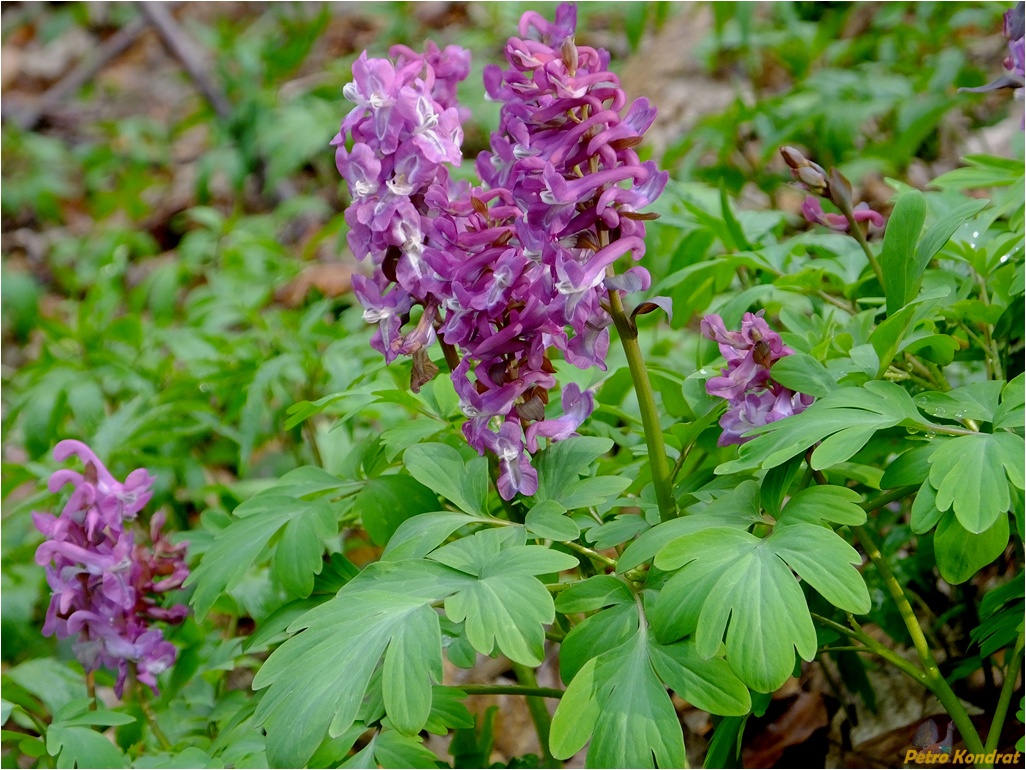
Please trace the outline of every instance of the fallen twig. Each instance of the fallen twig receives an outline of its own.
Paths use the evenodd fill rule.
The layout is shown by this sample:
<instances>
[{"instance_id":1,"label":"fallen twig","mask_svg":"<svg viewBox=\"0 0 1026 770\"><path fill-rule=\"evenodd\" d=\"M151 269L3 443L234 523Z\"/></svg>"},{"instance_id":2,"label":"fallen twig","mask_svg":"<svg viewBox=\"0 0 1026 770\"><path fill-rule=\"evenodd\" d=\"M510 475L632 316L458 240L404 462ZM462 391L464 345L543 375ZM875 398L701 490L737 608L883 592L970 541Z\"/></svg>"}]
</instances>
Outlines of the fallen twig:
<instances>
[{"instance_id":1,"label":"fallen twig","mask_svg":"<svg viewBox=\"0 0 1026 770\"><path fill-rule=\"evenodd\" d=\"M146 19L138 18L131 21L108 38L91 55L84 58L78 65L51 87L31 105L24 109L10 109L10 115L4 115L21 128L27 130L34 129L46 115L75 94L108 64L129 49L147 29L149 25Z\"/></svg>"},{"instance_id":2,"label":"fallen twig","mask_svg":"<svg viewBox=\"0 0 1026 770\"><path fill-rule=\"evenodd\" d=\"M233 108L227 96L218 86L210 76L197 47L173 17L165 4L154 2L138 2L138 7L145 18L155 29L162 43L169 53L181 63L201 93L222 120L230 121L233 112ZM276 184L272 194L275 204L299 195L297 188L288 180L280 180ZM262 187L266 168L266 161L259 159L257 172ZM293 226L290 230L303 230Z\"/></svg>"}]
</instances>

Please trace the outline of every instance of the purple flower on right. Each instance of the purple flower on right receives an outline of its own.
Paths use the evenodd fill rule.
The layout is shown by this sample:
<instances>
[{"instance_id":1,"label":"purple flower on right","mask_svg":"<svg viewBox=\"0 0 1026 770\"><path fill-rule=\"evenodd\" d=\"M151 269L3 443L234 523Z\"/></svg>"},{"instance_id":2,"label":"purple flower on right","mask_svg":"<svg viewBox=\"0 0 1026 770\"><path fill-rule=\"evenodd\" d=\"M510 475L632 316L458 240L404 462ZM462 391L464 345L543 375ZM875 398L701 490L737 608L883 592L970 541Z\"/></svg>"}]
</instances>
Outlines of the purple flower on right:
<instances>
[{"instance_id":1,"label":"purple flower on right","mask_svg":"<svg viewBox=\"0 0 1026 770\"><path fill-rule=\"evenodd\" d=\"M701 323L701 331L704 336L718 343L720 351L728 363L719 377L711 378L706 385L708 394L728 400L728 409L718 422L723 430L718 442L719 446L745 443L753 438L743 436L748 430L803 412L814 400L813 396L795 392L773 380L771 368L776 361L795 352L784 344L779 334L771 329L760 313L744 313L740 331L728 331L722 318L716 314L705 315Z\"/></svg>"},{"instance_id":2,"label":"purple flower on right","mask_svg":"<svg viewBox=\"0 0 1026 770\"><path fill-rule=\"evenodd\" d=\"M1003 34L1008 40L1008 55L1002 64L1008 72L982 87L960 88L959 91L979 93L1002 89L1012 89L1016 100L1022 101L1024 97L1024 83L1026 60L1026 15L1026 3L1018 2L1014 7L1006 12L1003 17Z\"/></svg>"}]
</instances>

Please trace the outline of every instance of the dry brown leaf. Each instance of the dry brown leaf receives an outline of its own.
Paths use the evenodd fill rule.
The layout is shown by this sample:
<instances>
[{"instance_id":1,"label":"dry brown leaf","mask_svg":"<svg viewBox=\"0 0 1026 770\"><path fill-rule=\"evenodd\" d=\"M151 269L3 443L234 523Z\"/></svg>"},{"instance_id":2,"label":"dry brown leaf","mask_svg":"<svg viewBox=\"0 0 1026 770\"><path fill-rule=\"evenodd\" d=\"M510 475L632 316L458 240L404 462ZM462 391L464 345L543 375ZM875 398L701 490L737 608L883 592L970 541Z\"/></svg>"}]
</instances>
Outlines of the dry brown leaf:
<instances>
[{"instance_id":1,"label":"dry brown leaf","mask_svg":"<svg viewBox=\"0 0 1026 770\"><path fill-rule=\"evenodd\" d=\"M800 692L782 714L764 727L762 731L754 735L748 746L743 751L744 767L773 767L788 747L803 744L814 732L827 726L829 718L822 696L818 693Z\"/></svg>"},{"instance_id":2,"label":"dry brown leaf","mask_svg":"<svg viewBox=\"0 0 1026 770\"><path fill-rule=\"evenodd\" d=\"M317 289L324 297L335 298L350 292L352 287L352 270L343 264L331 264L317 263L306 268L294 279L275 291L275 300L289 309L302 305L311 289Z\"/></svg>"}]
</instances>

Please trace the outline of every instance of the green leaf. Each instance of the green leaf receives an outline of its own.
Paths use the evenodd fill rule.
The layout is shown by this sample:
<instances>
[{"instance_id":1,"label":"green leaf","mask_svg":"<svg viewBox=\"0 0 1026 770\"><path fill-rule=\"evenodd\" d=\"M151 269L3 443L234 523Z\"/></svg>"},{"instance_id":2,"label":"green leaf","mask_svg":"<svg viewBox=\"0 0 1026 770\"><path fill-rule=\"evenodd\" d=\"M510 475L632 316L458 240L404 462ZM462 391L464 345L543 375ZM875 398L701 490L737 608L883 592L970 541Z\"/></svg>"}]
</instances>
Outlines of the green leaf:
<instances>
[{"instance_id":1,"label":"green leaf","mask_svg":"<svg viewBox=\"0 0 1026 770\"><path fill-rule=\"evenodd\" d=\"M390 539L381 557L382 561L401 561L407 559L421 558L434 549L454 532L462 527L484 520L462 513L445 511L420 514L406 520L398 527Z\"/></svg>"},{"instance_id":2,"label":"green leaf","mask_svg":"<svg viewBox=\"0 0 1026 770\"><path fill-rule=\"evenodd\" d=\"M856 566L861 564L861 556L856 550L830 529L806 523L797 523L777 527L765 543L803 579L833 605L847 612L859 614L867 613L872 606L866 585ZM859 507L863 523L866 516Z\"/></svg>"},{"instance_id":3,"label":"green leaf","mask_svg":"<svg viewBox=\"0 0 1026 770\"><path fill-rule=\"evenodd\" d=\"M438 510L438 499L432 491L413 478L403 475L385 475L369 479L354 501L355 508L360 514L362 524L374 543L380 545L386 544L402 523L416 515Z\"/></svg>"},{"instance_id":4,"label":"green leaf","mask_svg":"<svg viewBox=\"0 0 1026 770\"><path fill-rule=\"evenodd\" d=\"M881 379L908 336L914 331L918 324L928 318L940 301L950 294L950 288L943 286L922 293L918 298L909 300L905 306L895 312L877 326L870 335L869 341L879 360L875 378Z\"/></svg>"},{"instance_id":5,"label":"green leaf","mask_svg":"<svg viewBox=\"0 0 1026 770\"><path fill-rule=\"evenodd\" d=\"M388 701L407 715L407 727L422 714L424 693L441 652L440 637L422 634L410 637L404 629L426 627L425 608L461 588L474 582L472 577L433 561L375 562L340 590L336 596L303 616L288 628L295 635L273 652L254 677L253 689L268 688L257 708L254 719L267 730L267 758L273 766L300 767L314 754L330 725L330 735L339 736L354 724L369 684L381 658L396 637L401 639L395 654L412 655L417 662L405 670L425 678L420 682L406 681L402 687L389 690ZM398 705L407 696L411 703Z\"/></svg>"},{"instance_id":6,"label":"green leaf","mask_svg":"<svg viewBox=\"0 0 1026 770\"><path fill-rule=\"evenodd\" d=\"M474 727L474 718L465 705L466 694L458 688L443 686L434 686L432 690L432 700L431 711L425 729L437 735L446 735L450 730L470 728Z\"/></svg>"},{"instance_id":7,"label":"green leaf","mask_svg":"<svg viewBox=\"0 0 1026 770\"><path fill-rule=\"evenodd\" d=\"M812 466L819 470L847 460L862 448L875 432L901 424L921 426L925 423L907 392L893 382L869 381L862 387L843 388L830 393L799 414L756 429L757 438L740 446L737 459L721 464L715 472L722 475L740 472L759 467L772 468L803 452L818 442L824 442L812 455ZM823 440L839 433L840 437L828 443Z\"/></svg>"},{"instance_id":8,"label":"green leaf","mask_svg":"<svg viewBox=\"0 0 1026 770\"><path fill-rule=\"evenodd\" d=\"M995 381L985 381L970 384L944 392L929 391L918 395L914 400L919 408L929 414L943 419L958 420L969 419L980 421L991 422L998 407L1002 387L1002 383Z\"/></svg>"},{"instance_id":9,"label":"green leaf","mask_svg":"<svg viewBox=\"0 0 1026 770\"><path fill-rule=\"evenodd\" d=\"M316 466L302 466L286 473L277 480L271 488L263 492L263 494L273 494L296 498L322 494L326 492L352 492L357 490L362 486L362 482L343 479Z\"/></svg>"},{"instance_id":10,"label":"green leaf","mask_svg":"<svg viewBox=\"0 0 1026 770\"><path fill-rule=\"evenodd\" d=\"M591 737L587 760L588 767L663 768L682 767L686 760L681 726L668 695L653 666L650 655L647 627L642 623L631 638L620 646L589 661L572 681L554 714L549 746L555 758L566 759L578 752Z\"/></svg>"},{"instance_id":11,"label":"green leaf","mask_svg":"<svg viewBox=\"0 0 1026 770\"><path fill-rule=\"evenodd\" d=\"M974 533L965 529L955 515L949 511L940 519L934 539L934 547L938 568L942 577L951 584L961 584L973 577L985 566L1000 556L1007 546L1009 538L1008 515L999 516L988 529L981 533Z\"/></svg>"},{"instance_id":12,"label":"green leaf","mask_svg":"<svg viewBox=\"0 0 1026 770\"><path fill-rule=\"evenodd\" d=\"M938 508L936 500L936 491L929 482L922 484L911 507L910 529L917 534L924 534L937 525L943 514Z\"/></svg>"},{"instance_id":13,"label":"green leaf","mask_svg":"<svg viewBox=\"0 0 1026 770\"><path fill-rule=\"evenodd\" d=\"M779 518L784 499L789 493L791 487L797 479L799 479L804 469L803 458L795 457L787 463L775 467L767 471L759 488L759 501L754 507L754 513L758 517L760 507L775 518Z\"/></svg>"},{"instance_id":14,"label":"green leaf","mask_svg":"<svg viewBox=\"0 0 1026 770\"><path fill-rule=\"evenodd\" d=\"M594 611L610 605L629 603L633 602L633 595L625 582L611 575L598 575L576 583L559 594L555 602L555 607L558 612L566 614Z\"/></svg>"},{"instance_id":15,"label":"green leaf","mask_svg":"<svg viewBox=\"0 0 1026 770\"><path fill-rule=\"evenodd\" d=\"M127 714L101 709L93 711L88 709L93 700L86 698L69 703L54 715L54 723L67 727L76 726L101 726L105 727L129 724L136 721L134 717Z\"/></svg>"},{"instance_id":16,"label":"green leaf","mask_svg":"<svg viewBox=\"0 0 1026 770\"><path fill-rule=\"evenodd\" d=\"M915 296L922 276L928 266L930 261L947 243L958 228L988 205L988 200L970 199L963 202L928 228L916 247L910 275L912 280L909 286L911 293L906 296L906 302ZM888 231L892 223L888 222Z\"/></svg>"},{"instance_id":17,"label":"green leaf","mask_svg":"<svg viewBox=\"0 0 1026 770\"><path fill-rule=\"evenodd\" d=\"M914 297L917 279L921 273L916 264L916 245L926 217L926 204L924 195L916 190L909 190L899 196L887 224L880 260L887 302L886 307L888 315L892 315Z\"/></svg>"},{"instance_id":18,"label":"green leaf","mask_svg":"<svg viewBox=\"0 0 1026 770\"><path fill-rule=\"evenodd\" d=\"M659 524L644 532L626 548L617 562L617 572L621 574L653 558L662 546L678 537L711 528L730 526L745 530L755 523L765 523L760 512L760 490L758 482L750 480L740 483L737 488L722 495L700 512L683 516Z\"/></svg>"},{"instance_id":19,"label":"green leaf","mask_svg":"<svg viewBox=\"0 0 1026 770\"><path fill-rule=\"evenodd\" d=\"M896 489L900 487L918 485L925 481L929 474L929 459L941 443L935 440L931 440L905 452L892 461L888 463L880 483L880 489Z\"/></svg>"},{"instance_id":20,"label":"green leaf","mask_svg":"<svg viewBox=\"0 0 1026 770\"><path fill-rule=\"evenodd\" d=\"M823 528L799 523L775 531L771 537L763 540L743 530L712 528L672 540L656 555L655 564L660 570L679 570L662 588L652 613L653 626L662 641L670 642L695 632L698 654L707 658L717 654L726 630L727 660L735 674L749 687L762 693L776 690L793 671L795 648L804 660L811 660L816 650L816 635L804 595L782 558L793 555L794 542L786 533L797 529L799 536L813 530L837 537ZM852 569L849 564L832 562L815 565L844 583L839 573ZM817 572L813 576L830 590L835 589ZM781 542L782 554L776 553L775 543Z\"/></svg>"},{"instance_id":21,"label":"green leaf","mask_svg":"<svg viewBox=\"0 0 1026 770\"><path fill-rule=\"evenodd\" d=\"M281 606L260 622L255 632L245 637L242 647L243 651L255 651L265 648L283 636L288 626L304 614L323 602L323 598L307 598L293 601Z\"/></svg>"},{"instance_id":22,"label":"green leaf","mask_svg":"<svg viewBox=\"0 0 1026 770\"><path fill-rule=\"evenodd\" d=\"M46 752L57 758L56 767L61 768L123 768L128 766L124 756L111 741L101 734L86 727L62 725L58 723L50 726L46 733Z\"/></svg>"},{"instance_id":23,"label":"green leaf","mask_svg":"<svg viewBox=\"0 0 1026 770\"><path fill-rule=\"evenodd\" d=\"M619 603L610 608L589 617L571 628L560 647L559 666L561 679L567 685L575 679L588 661L621 645L635 633L638 626L638 609L632 598L631 603Z\"/></svg>"},{"instance_id":24,"label":"green leaf","mask_svg":"<svg viewBox=\"0 0 1026 770\"><path fill-rule=\"evenodd\" d=\"M67 704L76 699L85 698L87 694L84 680L81 674L77 674L64 662L51 658L35 658L23 662L6 670L3 675L41 700L51 713L56 713Z\"/></svg>"},{"instance_id":25,"label":"green leaf","mask_svg":"<svg viewBox=\"0 0 1026 770\"><path fill-rule=\"evenodd\" d=\"M443 429L444 425L434 420L426 419L416 419L407 421L385 431L381 435L382 444L387 448L386 457L390 462L399 454L408 448L421 442L425 439L438 433Z\"/></svg>"},{"instance_id":26,"label":"green leaf","mask_svg":"<svg viewBox=\"0 0 1026 770\"><path fill-rule=\"evenodd\" d=\"M804 353L797 352L780 359L773 364L772 375L775 381L797 392L804 393L817 397L822 397L837 389L838 385L825 366L816 359Z\"/></svg>"},{"instance_id":27,"label":"green leaf","mask_svg":"<svg viewBox=\"0 0 1026 770\"><path fill-rule=\"evenodd\" d=\"M979 646L981 655L988 656L1014 643L1019 629L1023 625L1022 606L1026 589L1024 585L1024 574L1020 572L1005 584L987 592L980 604L979 613L981 624L970 632L971 639Z\"/></svg>"},{"instance_id":28,"label":"green leaf","mask_svg":"<svg viewBox=\"0 0 1026 770\"><path fill-rule=\"evenodd\" d=\"M386 729L375 733L371 740L363 749L339 767L346 768L437 768L439 759L425 746L419 737L405 735L395 730Z\"/></svg>"},{"instance_id":29,"label":"green leaf","mask_svg":"<svg viewBox=\"0 0 1026 770\"><path fill-rule=\"evenodd\" d=\"M555 758L568 759L581 750L589 740L603 709L596 696L595 670L598 662L598 657L590 659L578 672L574 680L562 696L551 726L549 748Z\"/></svg>"},{"instance_id":30,"label":"green leaf","mask_svg":"<svg viewBox=\"0 0 1026 770\"><path fill-rule=\"evenodd\" d=\"M995 430L1001 429L1026 428L1026 411L1024 411L1024 403L1026 403L1026 376L1020 374L1008 383L1002 391L1002 400L993 417L993 426Z\"/></svg>"},{"instance_id":31,"label":"green leaf","mask_svg":"<svg viewBox=\"0 0 1026 770\"><path fill-rule=\"evenodd\" d=\"M596 549L601 551L613 548L631 539L641 531L649 528L650 526L642 514L622 514L600 525L589 528L586 532L585 537Z\"/></svg>"},{"instance_id":32,"label":"green leaf","mask_svg":"<svg viewBox=\"0 0 1026 770\"><path fill-rule=\"evenodd\" d=\"M738 766L740 762L742 741L745 727L749 714L742 717L727 717L719 721L715 726L704 764L704 768L724 768Z\"/></svg>"},{"instance_id":33,"label":"green leaf","mask_svg":"<svg viewBox=\"0 0 1026 770\"><path fill-rule=\"evenodd\" d=\"M452 502L463 511L473 514L484 515L486 511L486 498L488 485L487 462L484 458L476 458L466 464L457 450L445 444L427 443L410 447L404 454L404 462L411 475L420 482Z\"/></svg>"},{"instance_id":34,"label":"green leaf","mask_svg":"<svg viewBox=\"0 0 1026 770\"><path fill-rule=\"evenodd\" d=\"M441 634L438 614L429 605L422 605L411 613L404 624L397 628L385 653L382 674L382 689L385 708L392 726L406 735L415 736L425 727L432 708L432 683L440 683L442 678Z\"/></svg>"},{"instance_id":35,"label":"green leaf","mask_svg":"<svg viewBox=\"0 0 1026 770\"><path fill-rule=\"evenodd\" d=\"M275 573L285 587L295 596L306 596L312 591L314 577L323 567L323 540L333 534L337 525L334 510L324 501L311 501L271 494L257 495L235 509L236 520L217 534L213 544L205 554L199 566L186 581L186 586L197 586L191 600L198 620L202 620L218 597L238 584L274 536L282 532L272 560Z\"/></svg>"},{"instance_id":36,"label":"green leaf","mask_svg":"<svg viewBox=\"0 0 1026 770\"><path fill-rule=\"evenodd\" d=\"M720 716L742 716L748 714L751 708L751 699L749 691L735 675L725 660L717 657L706 659L699 655L692 640L686 640L670 645L651 644L651 657L656 670L662 680L683 699L700 709Z\"/></svg>"},{"instance_id":37,"label":"green leaf","mask_svg":"<svg viewBox=\"0 0 1026 770\"><path fill-rule=\"evenodd\" d=\"M536 537L563 542L575 540L580 536L580 529L571 517L567 516L565 507L556 501L547 500L533 506L526 515L525 524L528 533Z\"/></svg>"},{"instance_id":38,"label":"green leaf","mask_svg":"<svg viewBox=\"0 0 1026 770\"><path fill-rule=\"evenodd\" d=\"M931 457L930 482L937 491L937 506L942 512L952 508L960 523L970 532L981 533L991 528L997 518L1008 511L1011 505L1009 482L1022 490L1026 473L1023 438L1015 434L1002 432L994 434L977 434L956 437L945 442Z\"/></svg>"},{"instance_id":39,"label":"green leaf","mask_svg":"<svg viewBox=\"0 0 1026 770\"><path fill-rule=\"evenodd\" d=\"M848 525L860 525L865 523L867 518L865 511L860 507L861 497L856 491L847 488L829 485L818 485L806 488L793 495L784 508L779 520L781 525L796 522L806 522L816 524L827 522Z\"/></svg>"},{"instance_id":40,"label":"green leaf","mask_svg":"<svg viewBox=\"0 0 1026 770\"><path fill-rule=\"evenodd\" d=\"M464 622L467 637L477 651L490 655L497 648L510 659L526 665L539 665L544 655L544 624L554 621L555 613L551 595L533 575L557 572L578 566L578 559L540 546L523 546L525 533L518 527L479 532L436 550L429 557L479 578L445 599L445 613L453 622Z\"/></svg>"},{"instance_id":41,"label":"green leaf","mask_svg":"<svg viewBox=\"0 0 1026 770\"><path fill-rule=\"evenodd\" d=\"M586 473L593 462L610 451L613 445L612 439L578 436L553 443L537 456L534 462L539 475L539 487L534 499L539 501L550 500L561 502L561 497L571 485L576 484L582 474ZM567 509L573 509L568 504Z\"/></svg>"},{"instance_id":42,"label":"green leaf","mask_svg":"<svg viewBox=\"0 0 1026 770\"><path fill-rule=\"evenodd\" d=\"M554 611L549 593L537 579L524 574L510 574L476 581L444 601L446 614L452 621L465 622L467 637L477 651L490 655L497 649L515 662L531 666L540 665L544 657L544 625L554 621Z\"/></svg>"},{"instance_id":43,"label":"green leaf","mask_svg":"<svg viewBox=\"0 0 1026 770\"><path fill-rule=\"evenodd\" d=\"M616 476L606 476L588 477L571 482L549 499L560 504L569 510L573 510L604 505L609 499L614 498L630 486L632 479L628 477L618 475Z\"/></svg>"}]
</instances>

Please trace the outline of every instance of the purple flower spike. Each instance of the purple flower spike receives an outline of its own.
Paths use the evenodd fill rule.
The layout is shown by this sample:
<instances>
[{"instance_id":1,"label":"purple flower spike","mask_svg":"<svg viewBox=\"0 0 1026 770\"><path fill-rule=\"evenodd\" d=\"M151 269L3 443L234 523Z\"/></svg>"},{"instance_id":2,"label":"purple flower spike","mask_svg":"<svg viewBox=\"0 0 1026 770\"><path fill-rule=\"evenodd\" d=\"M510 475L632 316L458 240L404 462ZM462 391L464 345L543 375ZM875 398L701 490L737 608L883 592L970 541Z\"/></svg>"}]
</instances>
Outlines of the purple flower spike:
<instances>
[{"instance_id":1,"label":"purple flower spike","mask_svg":"<svg viewBox=\"0 0 1026 770\"><path fill-rule=\"evenodd\" d=\"M140 681L157 691L156 675L175 663L176 650L159 629L149 627L152 621L179 623L188 615L188 608L182 604L166 608L160 603L160 595L181 587L189 572L185 563L185 542L174 546L160 533L165 517L159 512L150 519L150 546L135 542L135 533L124 525L134 519L151 497L152 478L144 468L132 472L123 483L116 480L86 444L71 440L59 442L53 454L59 461L75 455L85 462L85 472L58 470L50 477L49 488L55 492L70 483L76 487L60 516L33 512L33 523L46 538L36 551L36 562L47 567L47 580L52 593L42 634L78 638L72 648L88 672L102 666L119 672L114 691L120 697L132 663Z\"/></svg>"},{"instance_id":2,"label":"purple flower spike","mask_svg":"<svg viewBox=\"0 0 1026 770\"><path fill-rule=\"evenodd\" d=\"M661 195L669 176L650 161L642 163L634 149L656 117L656 109L644 98L629 104L605 52L575 44L576 8L564 3L552 22L533 12L525 13L505 48L507 70L493 65L484 69L485 92L501 104L499 128L491 137L491 149L475 159L482 186L451 180L446 166L459 164L464 110L456 101L456 86L469 72L469 53L455 46L440 50L430 42L422 54L401 46L392 47L393 62L360 56L343 94L355 104L333 142L338 169L349 186L352 202L345 214L352 253L371 264L375 276L353 279L366 321L379 324L371 343L389 362L401 355L417 355L411 387L421 385L425 350L437 338L460 358L451 376L467 420L462 429L472 447L499 457L501 496L532 495L538 484L528 453L537 451L541 436L553 441L571 437L593 408L592 395L570 384L562 389L562 415L546 415L550 389L556 386L553 348L574 366L604 368L612 320L606 309L608 293L646 290L651 279L642 266L614 276L613 265L629 253L637 261L645 254L645 208ZM410 329L412 309L423 307L417 327Z\"/></svg>"},{"instance_id":3,"label":"purple flower spike","mask_svg":"<svg viewBox=\"0 0 1026 770\"><path fill-rule=\"evenodd\" d=\"M778 333L770 329L761 312L757 314L745 313L739 332L728 330L719 314L709 314L701 320L702 335L716 342L728 365L719 376L709 379L706 384L707 393L728 400L728 409L718 422L723 430L718 442L720 446L745 443L753 438L743 436L749 430L800 413L814 401L812 396L794 392L773 380L771 368L776 361L795 352L784 344Z\"/></svg>"}]
</instances>

